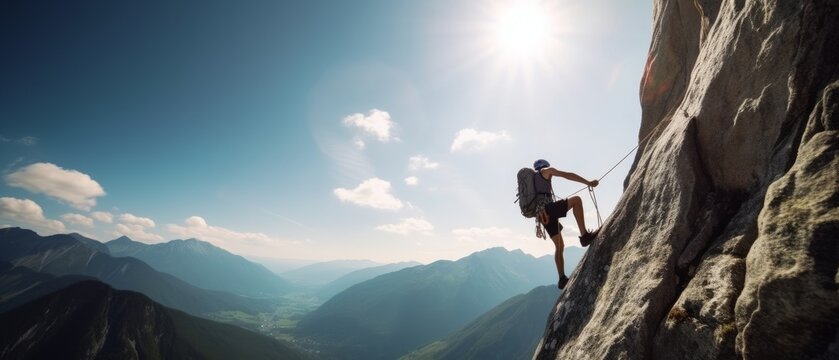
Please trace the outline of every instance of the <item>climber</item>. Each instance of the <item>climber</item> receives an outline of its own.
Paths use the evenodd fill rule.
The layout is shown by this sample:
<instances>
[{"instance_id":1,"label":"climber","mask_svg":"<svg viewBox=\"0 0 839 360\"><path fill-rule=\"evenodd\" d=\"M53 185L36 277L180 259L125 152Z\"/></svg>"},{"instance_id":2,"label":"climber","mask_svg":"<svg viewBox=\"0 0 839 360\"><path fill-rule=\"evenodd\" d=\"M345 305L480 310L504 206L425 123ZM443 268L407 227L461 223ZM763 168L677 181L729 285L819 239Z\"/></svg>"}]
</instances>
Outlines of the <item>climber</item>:
<instances>
[{"instance_id":1,"label":"climber","mask_svg":"<svg viewBox=\"0 0 839 360\"><path fill-rule=\"evenodd\" d=\"M563 289L569 280L565 274L563 254L564 244L560 230L563 228L558 219L566 216L568 209L572 210L581 234L580 242L583 247L588 246L596 236L599 230L590 231L585 226L584 212L581 197L573 196L567 199L562 199L546 204L542 210L537 215L539 220L544 226L555 245L555 261L559 277L558 288ZM539 159L534 164L534 168L540 176L536 176L535 190L540 193L552 193L551 179L555 176L582 183L591 187L595 187L599 184L598 180L589 181L574 173L560 171L554 168L544 159Z\"/></svg>"}]
</instances>

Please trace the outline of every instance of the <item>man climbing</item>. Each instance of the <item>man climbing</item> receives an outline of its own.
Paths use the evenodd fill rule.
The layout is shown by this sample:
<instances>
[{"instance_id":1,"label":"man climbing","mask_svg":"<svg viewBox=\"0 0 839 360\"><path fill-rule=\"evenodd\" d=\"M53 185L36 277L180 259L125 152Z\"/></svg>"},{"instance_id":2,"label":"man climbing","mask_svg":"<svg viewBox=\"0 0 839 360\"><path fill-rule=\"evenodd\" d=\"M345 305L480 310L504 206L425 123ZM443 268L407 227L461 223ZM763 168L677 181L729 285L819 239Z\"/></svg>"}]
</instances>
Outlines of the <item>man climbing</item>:
<instances>
[{"instance_id":1,"label":"man climbing","mask_svg":"<svg viewBox=\"0 0 839 360\"><path fill-rule=\"evenodd\" d=\"M585 222L582 201L579 196L574 196L567 199L562 199L546 204L543 209L537 215L538 220L543 224L555 246L555 261L559 277L558 288L563 289L569 280L564 271L564 260L563 255L564 245L561 233L562 226L557 219L565 217L568 210L572 210L581 234L580 242L583 247L588 246L596 236L598 230L590 231L585 227ZM544 159L539 159L534 163L535 175L535 187L537 193L553 193L551 181L554 176L582 183L591 187L595 187L599 184L598 180L589 181L574 173L560 171L554 168Z\"/></svg>"}]
</instances>

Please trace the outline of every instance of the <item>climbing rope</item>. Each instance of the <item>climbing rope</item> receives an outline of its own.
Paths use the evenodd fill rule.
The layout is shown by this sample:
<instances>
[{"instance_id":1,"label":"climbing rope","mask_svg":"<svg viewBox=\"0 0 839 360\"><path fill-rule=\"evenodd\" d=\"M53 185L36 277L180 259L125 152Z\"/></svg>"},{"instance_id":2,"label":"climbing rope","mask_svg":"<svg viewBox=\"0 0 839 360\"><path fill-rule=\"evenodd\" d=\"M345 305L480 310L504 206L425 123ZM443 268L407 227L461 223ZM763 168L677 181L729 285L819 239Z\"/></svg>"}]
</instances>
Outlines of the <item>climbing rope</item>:
<instances>
[{"instance_id":1,"label":"climbing rope","mask_svg":"<svg viewBox=\"0 0 839 360\"><path fill-rule=\"evenodd\" d=\"M648 140L665 121L661 121L634 147L623 157L613 166L607 171L599 178L597 180L598 182L604 178L617 167L627 158L640 147L641 144ZM584 190L588 189L589 194L597 213L598 228L602 226L602 220L593 186L585 186L567 196L566 199Z\"/></svg>"},{"instance_id":2,"label":"climbing rope","mask_svg":"<svg viewBox=\"0 0 839 360\"><path fill-rule=\"evenodd\" d=\"M593 187L588 187L588 191L593 204L596 210L597 215L598 227L599 229L602 225L602 220L601 215L599 211L598 203L596 197Z\"/></svg>"},{"instance_id":3,"label":"climbing rope","mask_svg":"<svg viewBox=\"0 0 839 360\"><path fill-rule=\"evenodd\" d=\"M602 176L597 179L598 183L616 168L645 142L652 136L660 126L667 121L661 121L642 139L638 143L635 147L634 147L624 156L607 171ZM585 186L567 196L566 199L571 197L584 190L588 189L589 195L595 208L597 214L598 228L602 226L602 219L595 193L594 188L590 186ZM537 215L536 220L536 224L535 233L538 238L546 239L547 237L542 225ZM555 201L556 196L552 194Z\"/></svg>"},{"instance_id":4,"label":"climbing rope","mask_svg":"<svg viewBox=\"0 0 839 360\"><path fill-rule=\"evenodd\" d=\"M634 147L623 157L613 166L600 177L598 178L598 182L604 178L625 160L630 155L640 147L640 145L650 138L660 126L666 122L662 121L657 125ZM590 186L585 186L574 192L565 197L568 198L588 188L590 189Z\"/></svg>"}]
</instances>

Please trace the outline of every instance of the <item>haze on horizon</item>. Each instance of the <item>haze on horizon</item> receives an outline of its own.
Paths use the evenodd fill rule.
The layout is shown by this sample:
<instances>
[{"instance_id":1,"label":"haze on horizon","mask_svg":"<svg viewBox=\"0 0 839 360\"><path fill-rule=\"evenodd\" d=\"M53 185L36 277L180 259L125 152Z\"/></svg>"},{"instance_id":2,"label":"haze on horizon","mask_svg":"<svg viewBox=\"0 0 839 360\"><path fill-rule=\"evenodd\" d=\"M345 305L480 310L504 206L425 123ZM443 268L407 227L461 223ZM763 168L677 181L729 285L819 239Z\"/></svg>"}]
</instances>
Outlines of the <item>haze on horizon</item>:
<instances>
[{"instance_id":1,"label":"haze on horizon","mask_svg":"<svg viewBox=\"0 0 839 360\"><path fill-rule=\"evenodd\" d=\"M250 2L246 4L156 1L132 4L101 1L49 4L18 2L0 4L0 40L7 55L0 58L0 226L21 226L46 234L77 232L103 242L123 235L147 243L198 237L239 255L317 260L366 259L383 262L455 259L481 249L501 246L539 256L553 252L553 244L533 236L533 221L522 218L515 203L515 172L539 158L590 179L598 177L636 144L640 117L638 86L650 40L651 3L631 4L614 0L574 1L444 1L400 2L366 0L354 2ZM629 165L627 160L603 181L596 191L604 217L616 206ZM564 236L568 246L578 245L574 219L565 218ZM578 190L580 183L554 182L558 196ZM589 224L596 222L590 201L583 193Z\"/></svg>"}]
</instances>

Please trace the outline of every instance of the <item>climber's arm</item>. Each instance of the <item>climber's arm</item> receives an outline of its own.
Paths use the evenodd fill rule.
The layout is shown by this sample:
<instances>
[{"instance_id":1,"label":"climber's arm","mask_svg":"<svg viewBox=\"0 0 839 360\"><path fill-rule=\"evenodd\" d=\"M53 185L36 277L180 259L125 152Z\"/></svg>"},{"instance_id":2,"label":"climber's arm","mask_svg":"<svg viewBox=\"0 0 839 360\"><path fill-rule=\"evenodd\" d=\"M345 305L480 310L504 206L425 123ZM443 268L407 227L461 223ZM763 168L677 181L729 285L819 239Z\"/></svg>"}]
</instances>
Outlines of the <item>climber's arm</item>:
<instances>
[{"instance_id":1,"label":"climber's arm","mask_svg":"<svg viewBox=\"0 0 839 360\"><path fill-rule=\"evenodd\" d=\"M556 176L564 178L569 180L578 182L584 184L588 186L596 187L600 181L596 180L589 181L578 175L574 173L570 172L563 172L551 167L547 169L543 170L552 176Z\"/></svg>"}]
</instances>

